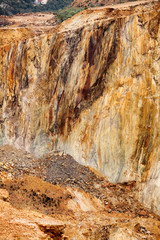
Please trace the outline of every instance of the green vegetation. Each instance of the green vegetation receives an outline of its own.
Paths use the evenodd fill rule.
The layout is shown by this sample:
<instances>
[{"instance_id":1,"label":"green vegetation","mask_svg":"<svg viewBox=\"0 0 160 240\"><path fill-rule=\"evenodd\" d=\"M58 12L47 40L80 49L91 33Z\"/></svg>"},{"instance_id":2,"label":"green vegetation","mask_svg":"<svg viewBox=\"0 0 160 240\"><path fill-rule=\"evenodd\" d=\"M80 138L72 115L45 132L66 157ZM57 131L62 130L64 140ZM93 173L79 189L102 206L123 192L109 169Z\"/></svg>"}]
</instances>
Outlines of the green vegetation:
<instances>
[{"instance_id":1,"label":"green vegetation","mask_svg":"<svg viewBox=\"0 0 160 240\"><path fill-rule=\"evenodd\" d=\"M19 13L36 12L51 12L57 13L58 18L59 22L61 22L71 17L77 13L87 8L81 4L79 4L79 7L71 7L70 4L75 0L48 0L47 4L35 4L35 0L0 0L0 15L11 15ZM89 3L88 7L100 6L104 6L106 4L102 3L98 4L98 0L97 2L94 6L92 3ZM137 1L135 0L127 0L130 1ZM122 0L119 1L122 2Z\"/></svg>"},{"instance_id":2,"label":"green vegetation","mask_svg":"<svg viewBox=\"0 0 160 240\"><path fill-rule=\"evenodd\" d=\"M25 12L29 12L33 10L34 8L34 1L32 0L16 0L18 1L12 0L0 0L0 15L9 15Z\"/></svg>"},{"instance_id":3,"label":"green vegetation","mask_svg":"<svg viewBox=\"0 0 160 240\"><path fill-rule=\"evenodd\" d=\"M85 9L81 8L71 7L68 7L63 9L58 10L57 15L59 23L60 23L69 18L70 18L77 13Z\"/></svg>"},{"instance_id":4,"label":"green vegetation","mask_svg":"<svg viewBox=\"0 0 160 240\"><path fill-rule=\"evenodd\" d=\"M39 4L35 4L35 1L33 0L0 0L0 15L10 15L19 13L34 12L39 12L52 11L56 11L69 5L73 0L49 0L46 5Z\"/></svg>"},{"instance_id":5,"label":"green vegetation","mask_svg":"<svg viewBox=\"0 0 160 240\"><path fill-rule=\"evenodd\" d=\"M55 11L63 8L67 6L73 2L73 0L62 0L64 1L60 0L48 0L47 4L45 5L43 5L43 7L45 10L46 11L53 11L53 10Z\"/></svg>"},{"instance_id":6,"label":"green vegetation","mask_svg":"<svg viewBox=\"0 0 160 240\"><path fill-rule=\"evenodd\" d=\"M45 11L49 12L54 11L55 14L57 14L57 16L59 23L60 23L76 14L77 13L85 9L86 8L74 7L66 7L74 0L63 0L65 1L59 0L49 0L47 4L44 5L40 4L35 4L35 1L33 0L16 0L18 1L12 0L0 0L0 15L10 15L19 13L34 12L45 12Z\"/></svg>"}]
</instances>

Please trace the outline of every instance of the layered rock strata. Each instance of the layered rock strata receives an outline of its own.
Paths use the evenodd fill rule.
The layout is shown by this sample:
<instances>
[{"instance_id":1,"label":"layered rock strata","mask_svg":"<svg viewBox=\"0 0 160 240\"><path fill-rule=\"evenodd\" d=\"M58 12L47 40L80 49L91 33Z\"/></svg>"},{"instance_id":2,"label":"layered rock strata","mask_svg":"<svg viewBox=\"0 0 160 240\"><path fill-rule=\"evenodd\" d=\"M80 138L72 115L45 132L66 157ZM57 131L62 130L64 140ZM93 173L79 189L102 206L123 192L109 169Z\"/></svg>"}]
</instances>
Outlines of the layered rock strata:
<instances>
[{"instance_id":1,"label":"layered rock strata","mask_svg":"<svg viewBox=\"0 0 160 240\"><path fill-rule=\"evenodd\" d=\"M160 195L159 191L160 177L159 145L160 119L159 109L160 103L160 71L159 28L160 6L158 2L154 2L118 8L107 7L87 10L66 21L56 28L54 34L47 34L29 39L25 38L0 47L0 144L9 143L39 155L53 149L62 150L72 155L78 162L94 167L105 175L112 182L135 180L141 183L142 189L140 199L155 211L159 211Z\"/></svg>"}]
</instances>

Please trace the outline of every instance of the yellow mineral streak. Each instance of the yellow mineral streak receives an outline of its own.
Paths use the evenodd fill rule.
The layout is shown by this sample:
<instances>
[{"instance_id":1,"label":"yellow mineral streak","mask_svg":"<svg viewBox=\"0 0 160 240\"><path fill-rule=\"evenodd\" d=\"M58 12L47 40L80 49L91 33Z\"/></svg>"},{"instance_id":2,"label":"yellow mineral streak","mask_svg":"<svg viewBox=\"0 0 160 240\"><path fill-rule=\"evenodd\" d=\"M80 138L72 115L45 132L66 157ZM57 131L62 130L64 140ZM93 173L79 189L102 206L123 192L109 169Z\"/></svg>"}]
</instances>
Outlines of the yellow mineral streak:
<instances>
[{"instance_id":1,"label":"yellow mineral streak","mask_svg":"<svg viewBox=\"0 0 160 240\"><path fill-rule=\"evenodd\" d=\"M24 39L1 45L0 54L0 143L10 143L40 155L52 149L64 150L71 155L79 162L92 166L101 172L113 182L135 180L142 184L142 190L140 198L155 211L159 211L160 197L160 191L158 187L160 183L160 147L160 108L160 50L159 46L160 40L159 28L160 12L160 5L157 1L144 4L137 3L132 6L117 8L108 7L85 10L58 26L53 34L46 34L32 38L29 34ZM147 188L152 196L152 200L149 200Z\"/></svg>"}]
</instances>

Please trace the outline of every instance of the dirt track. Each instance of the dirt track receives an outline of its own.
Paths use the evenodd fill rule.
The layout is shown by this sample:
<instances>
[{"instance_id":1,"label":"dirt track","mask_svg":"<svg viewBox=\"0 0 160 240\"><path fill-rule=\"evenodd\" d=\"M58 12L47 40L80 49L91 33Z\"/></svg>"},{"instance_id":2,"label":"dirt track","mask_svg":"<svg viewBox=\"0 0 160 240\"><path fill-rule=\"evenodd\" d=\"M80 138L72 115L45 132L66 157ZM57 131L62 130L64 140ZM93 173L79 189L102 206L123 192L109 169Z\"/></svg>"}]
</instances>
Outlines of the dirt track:
<instances>
[{"instance_id":1,"label":"dirt track","mask_svg":"<svg viewBox=\"0 0 160 240\"><path fill-rule=\"evenodd\" d=\"M20 14L14 15L10 17L6 16L0 16L0 29L9 29L26 28L31 30L32 34L40 34L45 33L52 30L58 23L57 22L56 16L52 13L48 12L49 13L30 13Z\"/></svg>"}]
</instances>

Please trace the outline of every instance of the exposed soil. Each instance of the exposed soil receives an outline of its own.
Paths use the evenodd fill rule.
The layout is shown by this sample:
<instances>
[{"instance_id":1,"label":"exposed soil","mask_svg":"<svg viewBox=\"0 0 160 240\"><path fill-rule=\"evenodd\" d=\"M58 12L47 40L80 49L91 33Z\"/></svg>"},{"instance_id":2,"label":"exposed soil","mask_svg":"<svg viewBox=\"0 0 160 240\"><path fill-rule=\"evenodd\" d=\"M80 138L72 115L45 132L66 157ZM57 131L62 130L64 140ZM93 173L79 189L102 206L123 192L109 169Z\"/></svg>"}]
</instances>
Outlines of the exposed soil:
<instances>
[{"instance_id":1,"label":"exposed soil","mask_svg":"<svg viewBox=\"0 0 160 240\"><path fill-rule=\"evenodd\" d=\"M72 4L72 6L79 7L98 7L111 6L115 8L119 8L123 7L134 6L138 4L139 4L139 2L142 4L146 2L151 2L155 0L146 0L140 1L142 0L136 0L132 2L128 0L74 0Z\"/></svg>"},{"instance_id":2,"label":"exposed soil","mask_svg":"<svg viewBox=\"0 0 160 240\"><path fill-rule=\"evenodd\" d=\"M49 13L31 13L19 14L11 16L12 17L6 16L0 16L0 46L9 44L16 41L21 40L25 40L29 38L31 38L35 36L38 36L45 33L52 33L55 31L55 27L58 25L56 16L52 13L47 12Z\"/></svg>"},{"instance_id":3,"label":"exposed soil","mask_svg":"<svg viewBox=\"0 0 160 240\"><path fill-rule=\"evenodd\" d=\"M55 15L51 12L44 13L42 12L40 13L29 13L19 14L11 16L0 16L0 26L3 27L5 26L9 28L26 27L30 28L30 27L34 28L35 31L43 30L46 31L53 27L53 26L57 25L57 20Z\"/></svg>"},{"instance_id":4,"label":"exposed soil","mask_svg":"<svg viewBox=\"0 0 160 240\"><path fill-rule=\"evenodd\" d=\"M69 155L62 152L51 152L44 156L38 159L31 154L24 151L15 149L11 145L0 146L0 239L4 240L21 239L52 239L75 240L91 239L96 240L100 239L104 240L109 239L113 240L128 239L133 239L160 240L160 217L145 208L135 197L138 193L138 189L135 182L131 182L120 184L115 184L111 183L105 178L88 167L83 166L78 163ZM37 13L35 14L24 14L11 17L1 17L0 42L1 46L9 43L13 40L24 39L48 32L55 31L56 19L51 13ZM127 3L120 6L122 7L129 6ZM113 8L117 8L116 4Z\"/></svg>"},{"instance_id":5,"label":"exposed soil","mask_svg":"<svg viewBox=\"0 0 160 240\"><path fill-rule=\"evenodd\" d=\"M136 186L135 182L120 184L113 184L108 182L107 179L96 173L87 167L83 166L78 163L70 156L62 152L52 152L40 159L36 159L30 154L20 150L16 150L12 147L7 145L0 147L0 189L6 189L9 193L9 201L15 208L22 209L33 210L42 214L48 215L62 221L66 224L65 233L69 239L78 231L75 239L109 239L109 236L114 233L116 229L126 228L133 232L132 236L136 233L137 239L159 239L160 235L160 218L143 207L135 198ZM79 231L75 229L80 225ZM43 225L40 229L45 231ZM0 226L3 225L0 219Z\"/></svg>"}]
</instances>

